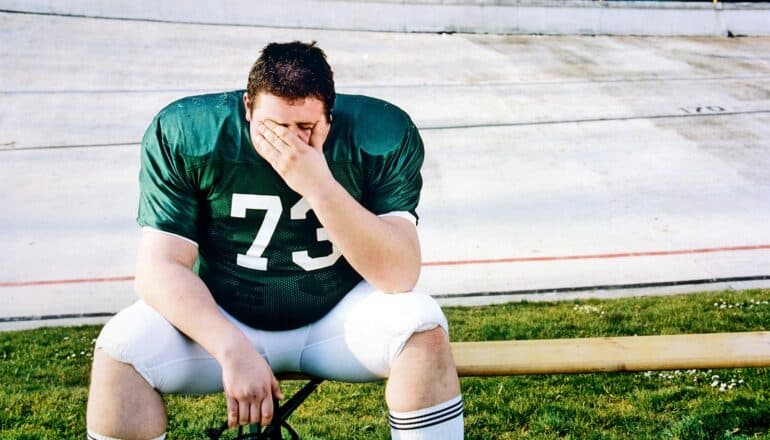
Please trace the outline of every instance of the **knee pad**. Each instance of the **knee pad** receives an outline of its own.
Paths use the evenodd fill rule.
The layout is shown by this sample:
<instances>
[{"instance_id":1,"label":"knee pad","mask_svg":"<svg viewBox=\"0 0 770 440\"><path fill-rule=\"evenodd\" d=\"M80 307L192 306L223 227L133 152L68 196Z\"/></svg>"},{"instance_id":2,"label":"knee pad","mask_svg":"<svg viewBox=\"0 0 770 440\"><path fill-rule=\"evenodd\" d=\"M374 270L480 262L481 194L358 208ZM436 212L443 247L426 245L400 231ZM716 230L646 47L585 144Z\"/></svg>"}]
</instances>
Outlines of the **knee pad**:
<instances>
[{"instance_id":1,"label":"knee pad","mask_svg":"<svg viewBox=\"0 0 770 440\"><path fill-rule=\"evenodd\" d=\"M441 326L448 334L448 323L437 302L430 296L424 293L414 292L391 294L375 292L356 305L349 314L345 323L345 334L346 342L356 357L369 369L382 377L386 377L394 360L414 333L430 330Z\"/></svg>"}]
</instances>

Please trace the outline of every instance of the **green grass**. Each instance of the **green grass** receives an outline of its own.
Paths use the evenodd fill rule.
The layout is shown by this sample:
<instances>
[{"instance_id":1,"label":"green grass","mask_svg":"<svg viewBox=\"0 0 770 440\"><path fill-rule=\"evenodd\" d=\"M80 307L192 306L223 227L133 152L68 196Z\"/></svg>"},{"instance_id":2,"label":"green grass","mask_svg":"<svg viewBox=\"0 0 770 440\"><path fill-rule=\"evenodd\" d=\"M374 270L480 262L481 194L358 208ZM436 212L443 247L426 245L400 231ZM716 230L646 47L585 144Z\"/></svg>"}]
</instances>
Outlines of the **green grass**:
<instances>
[{"instance_id":1,"label":"green grass","mask_svg":"<svg viewBox=\"0 0 770 440\"><path fill-rule=\"evenodd\" d=\"M590 439L770 439L770 369L735 369L731 370L502 377L498 378L465 378L462 383L466 412L466 439L555 438ZM769 289L737 292L705 293L691 295L547 303L524 303L472 308L445 308L455 341L556 338L626 335L645 335L766 330L770 323ZM79 439L84 437L85 407L91 350L99 328L91 326L75 328L49 328L0 334L0 439ZM290 420L303 439L330 439L389 438L382 384L355 385L324 382ZM219 425L225 417L222 394L202 397L167 396L170 438L201 439L206 428ZM284 392L291 395L302 383L284 382ZM733 383L734 387L720 392L719 385Z\"/></svg>"}]
</instances>

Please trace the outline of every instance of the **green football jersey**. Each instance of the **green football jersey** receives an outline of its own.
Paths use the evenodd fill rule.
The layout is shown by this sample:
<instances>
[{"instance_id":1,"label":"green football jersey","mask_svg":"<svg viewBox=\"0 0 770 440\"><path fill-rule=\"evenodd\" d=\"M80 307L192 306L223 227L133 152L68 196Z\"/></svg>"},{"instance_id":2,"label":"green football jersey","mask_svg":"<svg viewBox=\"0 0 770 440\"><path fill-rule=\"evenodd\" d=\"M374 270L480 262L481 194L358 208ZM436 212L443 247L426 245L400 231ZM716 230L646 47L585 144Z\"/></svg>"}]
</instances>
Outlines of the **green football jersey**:
<instances>
[{"instance_id":1,"label":"green football jersey","mask_svg":"<svg viewBox=\"0 0 770 440\"><path fill-rule=\"evenodd\" d=\"M274 330L295 328L318 320L362 279L333 245L306 200L289 188L279 175L256 152L251 141L241 91L184 98L171 104L154 118L142 141L139 208L137 221L141 225L187 238L198 244L199 256L195 269L219 305L241 321L255 328ZM406 113L389 103L369 97L339 94L336 98L329 135L324 145L324 153L333 176L363 206L376 215L397 212L409 212L415 217L422 182L420 173L424 152L418 131Z\"/></svg>"}]
</instances>

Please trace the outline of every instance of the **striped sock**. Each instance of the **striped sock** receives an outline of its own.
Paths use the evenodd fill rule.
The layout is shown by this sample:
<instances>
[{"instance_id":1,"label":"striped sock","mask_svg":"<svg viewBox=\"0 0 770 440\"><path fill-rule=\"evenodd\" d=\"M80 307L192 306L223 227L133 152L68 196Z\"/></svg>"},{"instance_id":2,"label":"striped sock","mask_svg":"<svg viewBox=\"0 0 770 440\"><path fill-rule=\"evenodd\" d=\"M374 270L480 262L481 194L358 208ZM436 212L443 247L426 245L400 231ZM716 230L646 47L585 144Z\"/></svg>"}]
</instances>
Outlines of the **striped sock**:
<instances>
[{"instance_id":1,"label":"striped sock","mask_svg":"<svg viewBox=\"0 0 770 440\"><path fill-rule=\"evenodd\" d=\"M463 404L460 395L446 402L428 408L407 412L400 412L390 411L389 418L392 439L397 440L460 440L464 438L463 419Z\"/></svg>"},{"instance_id":2,"label":"striped sock","mask_svg":"<svg viewBox=\"0 0 770 440\"><path fill-rule=\"evenodd\" d=\"M119 439L114 437L106 436L99 434L95 433L89 429L87 429L87 439L90 440L121 440ZM150 440L165 440L166 438L166 433L164 433L159 436Z\"/></svg>"}]
</instances>

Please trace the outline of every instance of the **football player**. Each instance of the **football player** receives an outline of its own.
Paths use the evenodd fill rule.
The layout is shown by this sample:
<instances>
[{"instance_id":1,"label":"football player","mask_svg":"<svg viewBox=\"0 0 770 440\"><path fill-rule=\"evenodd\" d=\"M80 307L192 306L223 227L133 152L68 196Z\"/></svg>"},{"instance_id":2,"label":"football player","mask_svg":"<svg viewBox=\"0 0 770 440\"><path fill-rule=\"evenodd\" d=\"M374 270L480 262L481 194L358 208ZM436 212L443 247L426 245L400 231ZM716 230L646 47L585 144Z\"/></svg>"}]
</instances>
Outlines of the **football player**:
<instances>
[{"instance_id":1,"label":"football player","mask_svg":"<svg viewBox=\"0 0 770 440\"><path fill-rule=\"evenodd\" d=\"M406 113L389 103L369 97L335 94L332 70L322 50L313 43L267 44L251 69L246 90L184 98L167 106L153 119L142 141L138 223L143 227L137 259L135 288L140 300L111 318L97 339L87 411L88 436L92 439L131 438L164 439L167 421L161 393L201 394L225 391L229 425L270 424L274 398L283 398L275 373L299 372L340 381L371 381L388 378L385 395L393 439L457 439L463 437L463 412L458 379L450 351L447 322L437 303L429 295L412 291L419 276L421 257L416 225L424 149L417 129Z\"/></svg>"}]
</instances>

